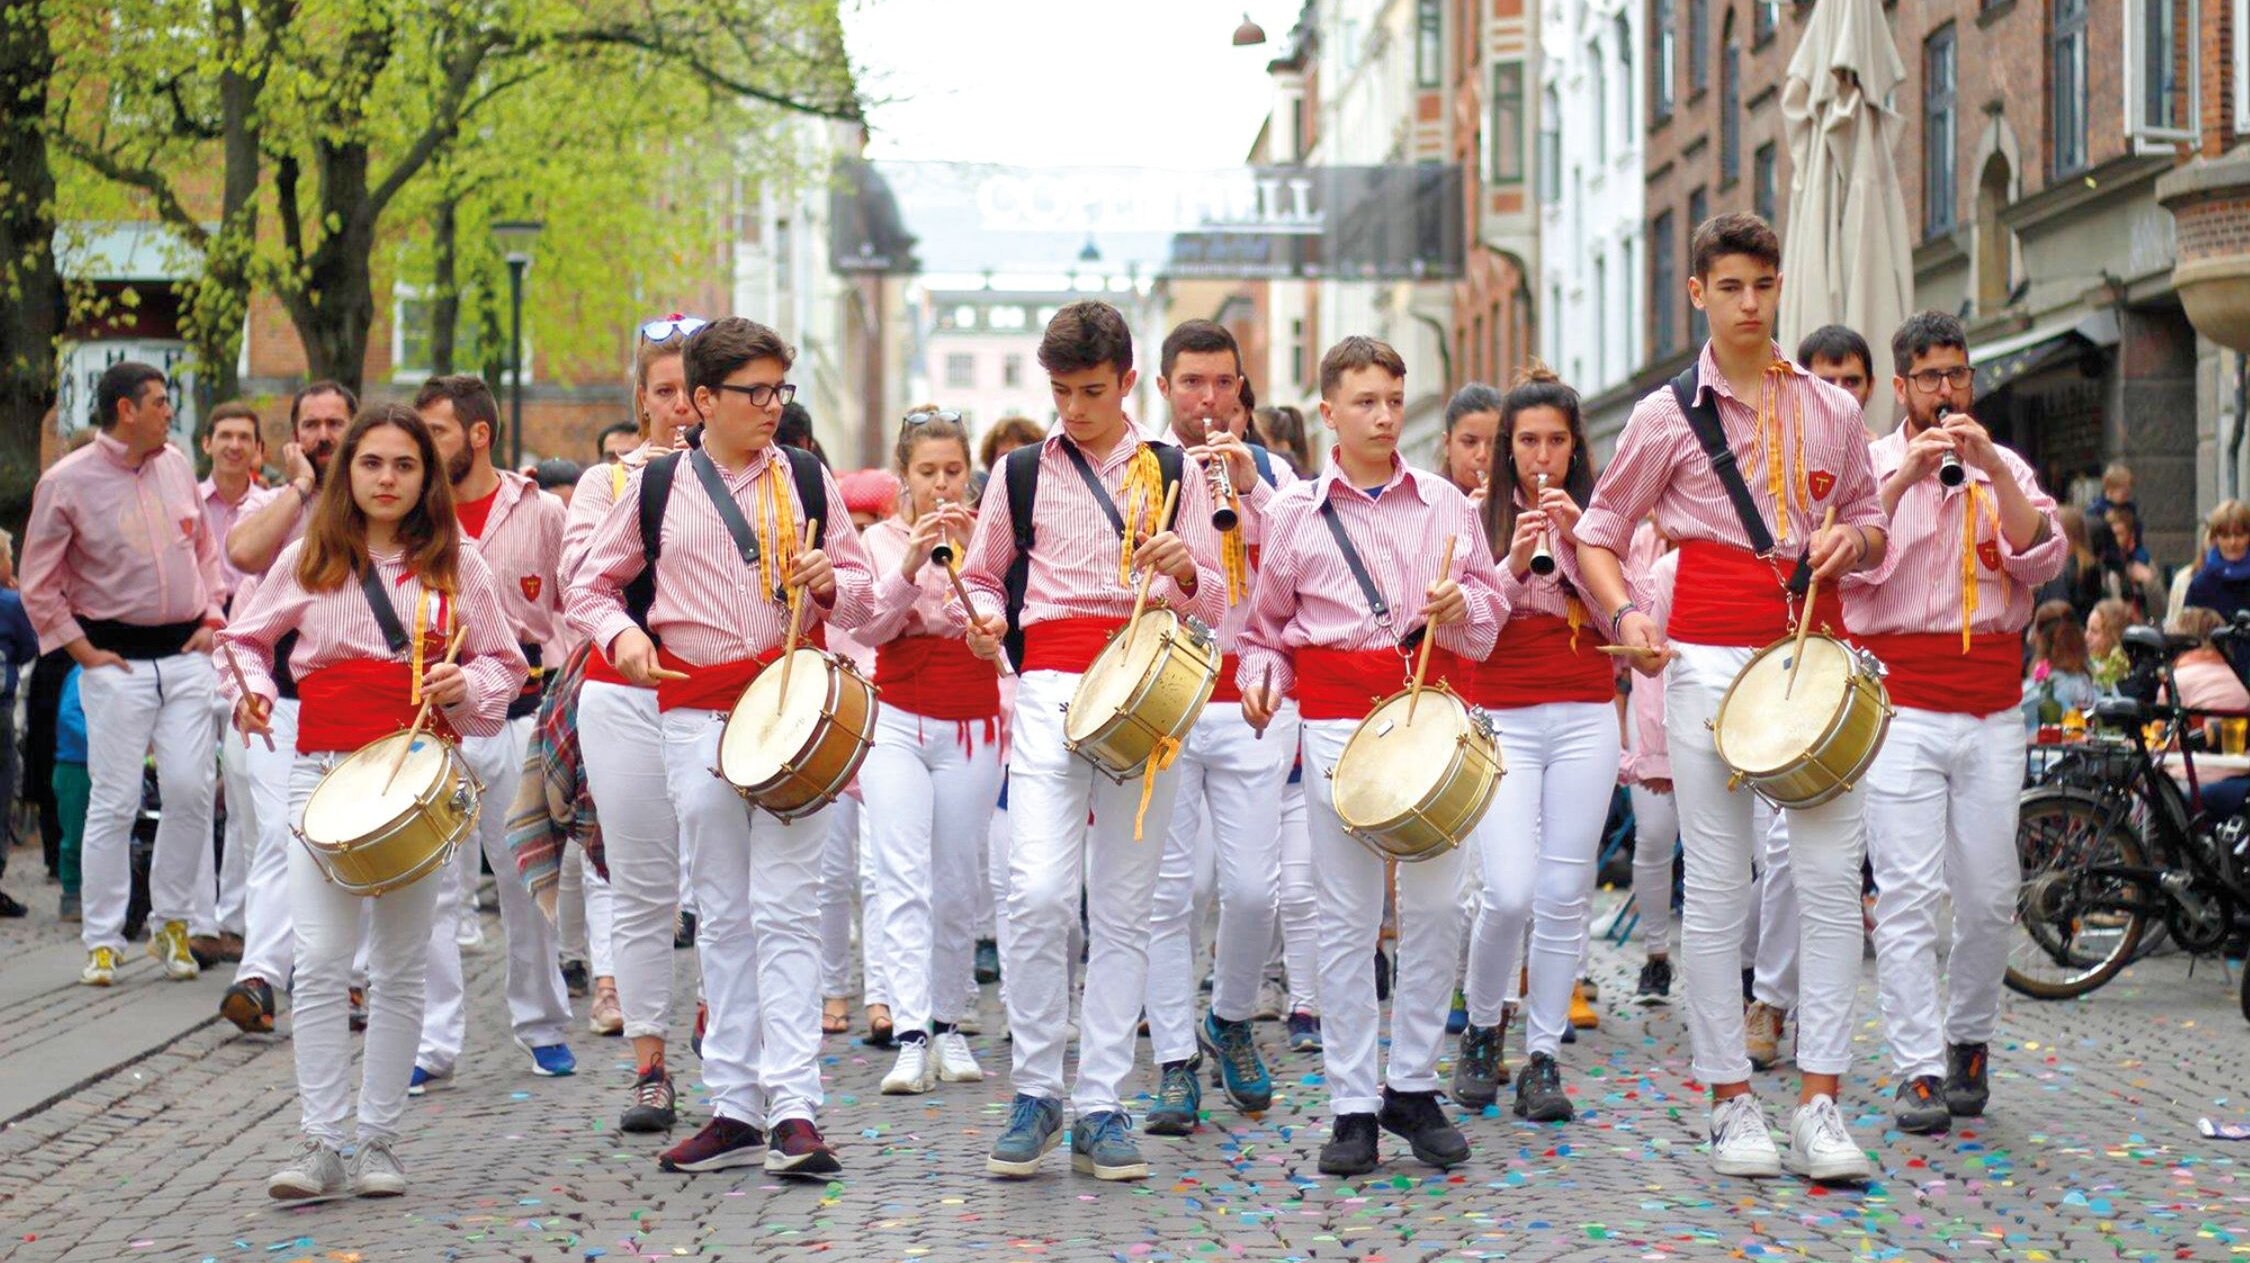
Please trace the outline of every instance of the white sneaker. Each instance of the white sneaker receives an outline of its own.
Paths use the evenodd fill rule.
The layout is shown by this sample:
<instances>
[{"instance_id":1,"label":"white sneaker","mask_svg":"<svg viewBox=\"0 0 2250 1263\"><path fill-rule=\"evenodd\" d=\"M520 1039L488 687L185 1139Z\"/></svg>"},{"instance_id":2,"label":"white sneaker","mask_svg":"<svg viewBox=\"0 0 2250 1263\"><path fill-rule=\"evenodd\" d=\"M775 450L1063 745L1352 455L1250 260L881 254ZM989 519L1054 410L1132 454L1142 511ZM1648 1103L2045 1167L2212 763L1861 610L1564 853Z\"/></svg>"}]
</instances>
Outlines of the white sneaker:
<instances>
[{"instance_id":1,"label":"white sneaker","mask_svg":"<svg viewBox=\"0 0 2250 1263\"><path fill-rule=\"evenodd\" d=\"M348 1165L348 1182L350 1191L356 1196L374 1198L400 1196L406 1191L407 1181L401 1164L392 1150L392 1142L387 1139L361 1139Z\"/></svg>"},{"instance_id":2,"label":"white sneaker","mask_svg":"<svg viewBox=\"0 0 2250 1263\"><path fill-rule=\"evenodd\" d=\"M347 1178L344 1161L336 1149L321 1141L309 1139L303 1141L298 1155L268 1180L268 1196L282 1200L299 1200L341 1197L347 1192Z\"/></svg>"},{"instance_id":3,"label":"white sneaker","mask_svg":"<svg viewBox=\"0 0 2250 1263\"><path fill-rule=\"evenodd\" d=\"M1713 1170L1722 1175L1757 1178L1775 1177L1781 1173L1780 1158L1769 1131L1761 1108L1754 1095L1746 1093L1717 1103L1712 1110L1710 1151Z\"/></svg>"},{"instance_id":4,"label":"white sneaker","mask_svg":"<svg viewBox=\"0 0 2250 1263\"><path fill-rule=\"evenodd\" d=\"M1255 1021L1281 1021L1288 1011L1288 996L1280 981L1271 977L1266 977L1260 983L1252 1016Z\"/></svg>"},{"instance_id":5,"label":"white sneaker","mask_svg":"<svg viewBox=\"0 0 2250 1263\"><path fill-rule=\"evenodd\" d=\"M901 1040L898 1044L898 1055L893 1067L881 1080L881 1093L886 1094L923 1094L932 1090L936 1081L936 1068L932 1060L928 1040Z\"/></svg>"},{"instance_id":6,"label":"white sneaker","mask_svg":"<svg viewBox=\"0 0 2250 1263\"><path fill-rule=\"evenodd\" d=\"M935 1039L935 1050L937 1066L937 1080L945 1082L982 1082L984 1073L969 1047L966 1037L958 1030L940 1033Z\"/></svg>"},{"instance_id":7,"label":"white sneaker","mask_svg":"<svg viewBox=\"0 0 2250 1263\"><path fill-rule=\"evenodd\" d=\"M474 913L465 911L460 918L456 935L457 946L463 951L472 952L480 951L486 946L486 937L481 922L481 916Z\"/></svg>"},{"instance_id":8,"label":"white sneaker","mask_svg":"<svg viewBox=\"0 0 2250 1263\"><path fill-rule=\"evenodd\" d=\"M1820 1095L1796 1109L1790 1128L1790 1147L1787 1164L1791 1171L1819 1183L1857 1183L1872 1178L1872 1166L1862 1148L1851 1138L1838 1106L1830 1096Z\"/></svg>"}]
</instances>

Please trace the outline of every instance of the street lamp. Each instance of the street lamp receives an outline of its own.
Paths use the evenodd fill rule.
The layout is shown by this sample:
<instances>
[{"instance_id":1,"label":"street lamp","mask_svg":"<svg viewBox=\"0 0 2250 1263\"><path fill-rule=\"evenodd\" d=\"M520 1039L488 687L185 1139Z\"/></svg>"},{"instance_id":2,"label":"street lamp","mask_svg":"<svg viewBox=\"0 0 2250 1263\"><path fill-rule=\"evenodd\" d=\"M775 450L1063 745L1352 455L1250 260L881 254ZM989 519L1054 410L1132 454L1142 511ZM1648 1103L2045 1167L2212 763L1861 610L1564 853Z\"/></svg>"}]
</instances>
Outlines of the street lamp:
<instances>
[{"instance_id":1,"label":"street lamp","mask_svg":"<svg viewBox=\"0 0 2250 1263\"><path fill-rule=\"evenodd\" d=\"M1263 29L1245 13L1242 22L1233 33L1232 44L1236 47L1243 47L1261 45L1266 42L1267 36Z\"/></svg>"},{"instance_id":2,"label":"street lamp","mask_svg":"<svg viewBox=\"0 0 2250 1263\"><path fill-rule=\"evenodd\" d=\"M504 253L509 273L511 293L510 367L511 371L511 406L508 469L518 469L522 462L523 424L523 366L521 336L524 276L532 260L532 249L544 225L540 220L503 220L491 224L492 236Z\"/></svg>"}]
</instances>

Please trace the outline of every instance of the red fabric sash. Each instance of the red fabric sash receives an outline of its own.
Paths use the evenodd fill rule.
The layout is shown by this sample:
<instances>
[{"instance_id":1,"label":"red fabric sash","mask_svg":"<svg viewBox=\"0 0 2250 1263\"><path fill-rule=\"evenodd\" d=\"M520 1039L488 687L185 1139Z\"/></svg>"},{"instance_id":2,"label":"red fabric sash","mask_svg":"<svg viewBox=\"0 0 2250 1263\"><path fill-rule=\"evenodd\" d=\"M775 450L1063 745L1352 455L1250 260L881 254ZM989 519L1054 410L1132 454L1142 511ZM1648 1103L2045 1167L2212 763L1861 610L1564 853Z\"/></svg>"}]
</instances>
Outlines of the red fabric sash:
<instances>
[{"instance_id":1,"label":"red fabric sash","mask_svg":"<svg viewBox=\"0 0 2250 1263\"><path fill-rule=\"evenodd\" d=\"M1101 617L1070 617L1043 622L1024 628L1024 661L1018 665L1020 671L1049 670L1077 674L1084 673L1106 644L1111 634L1125 624L1125 619Z\"/></svg>"},{"instance_id":2,"label":"red fabric sash","mask_svg":"<svg viewBox=\"0 0 2250 1263\"><path fill-rule=\"evenodd\" d=\"M297 680L300 705L296 749L300 753L350 752L411 726L418 705L411 698L412 672L408 663L370 659L347 659L313 671ZM453 731L440 710L433 707L428 719L428 730L452 739Z\"/></svg>"},{"instance_id":3,"label":"red fabric sash","mask_svg":"<svg viewBox=\"0 0 2250 1263\"><path fill-rule=\"evenodd\" d=\"M780 657L777 644L752 657L702 666L691 664L662 648L658 650L659 665L690 676L684 681L659 680L657 691L659 712L688 708L730 711L743 692L764 667Z\"/></svg>"},{"instance_id":4,"label":"red fabric sash","mask_svg":"<svg viewBox=\"0 0 2250 1263\"><path fill-rule=\"evenodd\" d=\"M1469 700L1491 710L1570 702L1608 703L1615 697L1616 687L1613 661L1596 649L1604 640L1589 625L1579 628L1575 649L1567 619L1550 615L1513 614L1500 633L1492 655L1477 668Z\"/></svg>"},{"instance_id":5,"label":"red fabric sash","mask_svg":"<svg viewBox=\"0 0 2250 1263\"><path fill-rule=\"evenodd\" d=\"M609 661L604 653L598 650L588 656L583 677L585 681L612 684L630 687L634 687Z\"/></svg>"},{"instance_id":6,"label":"red fabric sash","mask_svg":"<svg viewBox=\"0 0 2250 1263\"><path fill-rule=\"evenodd\" d=\"M941 720L966 721L992 718L1000 712L1000 700L997 669L993 663L976 657L959 637L903 636L878 646L874 681L883 703L913 714Z\"/></svg>"},{"instance_id":7,"label":"red fabric sash","mask_svg":"<svg viewBox=\"0 0 2250 1263\"><path fill-rule=\"evenodd\" d=\"M1363 719L1376 702L1407 686L1411 679L1412 661L1389 649L1348 651L1306 645L1293 651L1300 716L1306 720ZM1476 665L1439 647L1433 646L1425 686L1444 681L1459 691L1464 682L1472 680Z\"/></svg>"},{"instance_id":8,"label":"red fabric sash","mask_svg":"<svg viewBox=\"0 0 2250 1263\"><path fill-rule=\"evenodd\" d=\"M1223 655L1218 677L1210 699L1210 704L1229 703L1239 704L1242 700L1242 693L1237 681L1241 663L1237 654L1227 653Z\"/></svg>"},{"instance_id":9,"label":"red fabric sash","mask_svg":"<svg viewBox=\"0 0 2250 1263\"><path fill-rule=\"evenodd\" d=\"M1795 559L1778 556L1763 560L1746 549L1691 539L1682 543L1667 638L1693 644L1761 648L1792 633L1784 585L1795 566ZM1843 609L1833 584L1820 588L1814 610L1814 628L1839 633L1844 629Z\"/></svg>"},{"instance_id":10,"label":"red fabric sash","mask_svg":"<svg viewBox=\"0 0 2250 1263\"><path fill-rule=\"evenodd\" d=\"M1889 668L1885 683L1894 705L1938 712L1982 716L2013 709L2022 701L2022 636L2011 633L1973 634L1969 651L1964 654L1959 632L1855 636L1853 641L1876 655Z\"/></svg>"}]
</instances>

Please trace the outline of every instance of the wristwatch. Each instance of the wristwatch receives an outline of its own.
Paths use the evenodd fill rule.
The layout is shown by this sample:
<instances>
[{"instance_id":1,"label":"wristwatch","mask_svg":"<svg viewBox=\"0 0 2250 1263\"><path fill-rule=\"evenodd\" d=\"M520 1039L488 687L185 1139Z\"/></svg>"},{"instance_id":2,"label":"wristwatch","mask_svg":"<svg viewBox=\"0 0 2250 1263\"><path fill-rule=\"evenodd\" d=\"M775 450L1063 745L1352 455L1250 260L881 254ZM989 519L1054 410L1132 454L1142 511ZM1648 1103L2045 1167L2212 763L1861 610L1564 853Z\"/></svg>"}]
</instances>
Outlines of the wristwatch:
<instances>
[{"instance_id":1,"label":"wristwatch","mask_svg":"<svg viewBox=\"0 0 2250 1263\"><path fill-rule=\"evenodd\" d=\"M1610 616L1611 632L1613 639L1621 634L1621 624L1624 617L1631 613L1639 612L1640 608L1636 602L1629 599L1617 607Z\"/></svg>"}]
</instances>

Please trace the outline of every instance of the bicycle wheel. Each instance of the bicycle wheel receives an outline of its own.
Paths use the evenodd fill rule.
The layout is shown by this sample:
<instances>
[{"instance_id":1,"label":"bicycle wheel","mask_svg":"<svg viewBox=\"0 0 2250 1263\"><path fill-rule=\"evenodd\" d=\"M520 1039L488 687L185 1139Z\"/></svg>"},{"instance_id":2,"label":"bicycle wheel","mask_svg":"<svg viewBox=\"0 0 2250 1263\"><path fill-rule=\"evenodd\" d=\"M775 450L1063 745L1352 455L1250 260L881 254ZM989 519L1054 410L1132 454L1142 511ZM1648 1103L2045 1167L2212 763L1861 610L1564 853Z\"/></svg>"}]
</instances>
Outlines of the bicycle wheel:
<instances>
[{"instance_id":1,"label":"bicycle wheel","mask_svg":"<svg viewBox=\"0 0 2250 1263\"><path fill-rule=\"evenodd\" d=\"M2146 894L2137 884L2090 873L2094 867L2140 866L2144 860L2139 837L2115 823L2102 801L2078 791L2052 790L2028 793L2021 802L2017 841L2023 876L2006 974L2007 986L2021 994L2042 999L2067 999L2086 994L2105 984L2134 959L2150 915Z\"/></svg>"}]
</instances>

